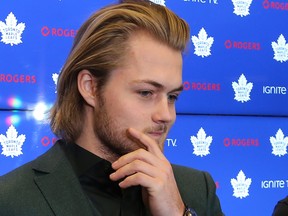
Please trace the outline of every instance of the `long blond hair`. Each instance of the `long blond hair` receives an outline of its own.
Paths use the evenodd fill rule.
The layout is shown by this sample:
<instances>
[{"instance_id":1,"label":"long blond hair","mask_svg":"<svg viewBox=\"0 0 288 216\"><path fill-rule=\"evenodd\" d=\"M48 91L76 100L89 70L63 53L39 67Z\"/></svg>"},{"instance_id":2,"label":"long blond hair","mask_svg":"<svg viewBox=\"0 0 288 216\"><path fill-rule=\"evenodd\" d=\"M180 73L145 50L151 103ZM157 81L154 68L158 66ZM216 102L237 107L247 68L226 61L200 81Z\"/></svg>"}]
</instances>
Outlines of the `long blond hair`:
<instances>
[{"instance_id":1,"label":"long blond hair","mask_svg":"<svg viewBox=\"0 0 288 216\"><path fill-rule=\"evenodd\" d=\"M76 35L72 49L60 74L57 85L57 97L55 103L50 112L50 125L53 132L60 138L66 139L68 141L75 141L81 133L83 126L83 113L84 101L78 90L77 83L77 77L79 72L84 69L89 70L97 82L97 89L101 89L109 77L110 71L120 66L127 51L127 41L130 35L138 31L145 31L160 42L166 44L170 47L180 51L184 51L189 37L189 29L188 24L165 6L142 2L135 3L129 2L112 5L105 7L93 14L81 27Z\"/></svg>"}]
</instances>

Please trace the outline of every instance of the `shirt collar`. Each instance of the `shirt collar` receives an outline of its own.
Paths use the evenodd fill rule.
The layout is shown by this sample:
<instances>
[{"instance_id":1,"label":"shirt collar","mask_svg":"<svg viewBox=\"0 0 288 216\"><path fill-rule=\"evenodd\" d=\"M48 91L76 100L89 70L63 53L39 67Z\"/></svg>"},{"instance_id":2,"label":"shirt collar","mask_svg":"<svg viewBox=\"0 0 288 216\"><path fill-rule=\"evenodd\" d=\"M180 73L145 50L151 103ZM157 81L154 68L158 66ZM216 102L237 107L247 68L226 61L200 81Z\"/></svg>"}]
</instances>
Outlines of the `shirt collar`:
<instances>
[{"instance_id":1,"label":"shirt collar","mask_svg":"<svg viewBox=\"0 0 288 216\"><path fill-rule=\"evenodd\" d=\"M67 143L65 147L65 151L68 158L77 177L79 177L84 174L93 167L97 165L98 169L103 171L108 175L112 173L113 171L112 167L110 162L104 159L103 159L87 150L75 143Z\"/></svg>"}]
</instances>

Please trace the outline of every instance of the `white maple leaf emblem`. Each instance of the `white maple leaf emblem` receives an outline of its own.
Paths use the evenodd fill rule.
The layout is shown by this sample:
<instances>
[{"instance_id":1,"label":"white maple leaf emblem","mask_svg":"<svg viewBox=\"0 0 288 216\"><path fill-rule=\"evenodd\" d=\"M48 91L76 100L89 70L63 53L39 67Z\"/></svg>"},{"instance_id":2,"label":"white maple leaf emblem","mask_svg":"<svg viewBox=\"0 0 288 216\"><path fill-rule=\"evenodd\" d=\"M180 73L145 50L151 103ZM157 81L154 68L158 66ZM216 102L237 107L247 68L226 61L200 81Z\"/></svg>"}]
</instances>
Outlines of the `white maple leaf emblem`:
<instances>
[{"instance_id":1,"label":"white maple leaf emblem","mask_svg":"<svg viewBox=\"0 0 288 216\"><path fill-rule=\"evenodd\" d=\"M246 197L249 196L249 188L252 182L251 178L247 178L246 180L246 177L243 171L241 169L237 176L237 179L231 179L231 184L234 190L233 191L233 196L234 196L241 199Z\"/></svg>"},{"instance_id":2,"label":"white maple leaf emblem","mask_svg":"<svg viewBox=\"0 0 288 216\"><path fill-rule=\"evenodd\" d=\"M288 138L288 137L284 137L284 134L280 128L279 128L277 132L275 137L271 136L270 138L270 142L272 146L272 154L274 154L276 156L285 156L283 155L287 154Z\"/></svg>"},{"instance_id":3,"label":"white maple leaf emblem","mask_svg":"<svg viewBox=\"0 0 288 216\"><path fill-rule=\"evenodd\" d=\"M198 38L197 36L192 36L191 39L195 47L194 55L195 53L197 56L201 56L203 58L208 56L211 55L211 47L214 41L214 38L212 37L208 37L207 33L204 28L201 28L201 29L198 34Z\"/></svg>"},{"instance_id":4,"label":"white maple leaf emblem","mask_svg":"<svg viewBox=\"0 0 288 216\"><path fill-rule=\"evenodd\" d=\"M158 4L164 6L165 6L165 0L149 0L152 2L156 4Z\"/></svg>"},{"instance_id":5,"label":"white maple leaf emblem","mask_svg":"<svg viewBox=\"0 0 288 216\"><path fill-rule=\"evenodd\" d=\"M195 156L200 156L202 157L208 155L210 152L210 146L212 142L212 136L206 136L205 130L201 127L198 132L197 135L197 137L193 136L190 137L190 140L194 148L193 154L197 155Z\"/></svg>"},{"instance_id":6,"label":"white maple leaf emblem","mask_svg":"<svg viewBox=\"0 0 288 216\"><path fill-rule=\"evenodd\" d=\"M2 154L8 157L9 156L11 156L13 159L14 156L18 156L22 154L22 146L26 138L23 134L18 136L17 137L18 133L13 125L11 125L7 131L6 134L7 136L0 134L0 142L2 146Z\"/></svg>"},{"instance_id":7,"label":"white maple leaf emblem","mask_svg":"<svg viewBox=\"0 0 288 216\"><path fill-rule=\"evenodd\" d=\"M246 16L250 14L249 11L250 5L251 7L252 0L232 0L233 6L234 4L234 9L233 13L237 15L242 17L245 16Z\"/></svg>"},{"instance_id":8,"label":"white maple leaf emblem","mask_svg":"<svg viewBox=\"0 0 288 216\"><path fill-rule=\"evenodd\" d=\"M281 34L278 39L277 42L278 43L274 42L271 43L274 53L274 59L277 61L284 62L288 60L288 43L286 43L286 41L285 37Z\"/></svg>"},{"instance_id":9,"label":"white maple leaf emblem","mask_svg":"<svg viewBox=\"0 0 288 216\"><path fill-rule=\"evenodd\" d=\"M14 44L17 45L20 43L22 43L21 38L21 36L25 28L25 24L23 23L21 23L17 24L17 20L13 13L11 11L10 13L6 19L6 23L0 21L0 31L2 34L2 38L1 42L5 43L6 44L10 44L12 47Z\"/></svg>"},{"instance_id":10,"label":"white maple leaf emblem","mask_svg":"<svg viewBox=\"0 0 288 216\"><path fill-rule=\"evenodd\" d=\"M242 102L246 102L250 100L250 93L253 87L253 83L247 83L247 79L246 78L242 73L238 80L238 84L237 82L232 82L232 86L234 90L235 94L234 100Z\"/></svg>"}]
</instances>

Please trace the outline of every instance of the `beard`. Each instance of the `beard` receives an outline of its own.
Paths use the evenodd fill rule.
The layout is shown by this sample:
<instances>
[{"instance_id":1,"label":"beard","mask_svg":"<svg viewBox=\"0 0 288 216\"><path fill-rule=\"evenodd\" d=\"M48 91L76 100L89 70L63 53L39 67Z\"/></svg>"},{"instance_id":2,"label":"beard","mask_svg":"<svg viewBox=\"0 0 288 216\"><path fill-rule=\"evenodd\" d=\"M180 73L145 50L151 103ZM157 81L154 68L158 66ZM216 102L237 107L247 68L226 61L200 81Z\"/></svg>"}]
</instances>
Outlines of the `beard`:
<instances>
[{"instance_id":1,"label":"beard","mask_svg":"<svg viewBox=\"0 0 288 216\"><path fill-rule=\"evenodd\" d=\"M114 157L118 158L119 157L135 150L139 148L139 146L129 138L126 131L128 127L126 128L121 127L121 124L116 121L109 113L106 106L105 101L102 96L103 95L98 95L99 106L99 110L94 112L94 131L95 135L99 138L101 151L106 154L107 157Z\"/></svg>"},{"instance_id":2,"label":"beard","mask_svg":"<svg viewBox=\"0 0 288 216\"><path fill-rule=\"evenodd\" d=\"M100 150L106 155L105 157L113 158L117 158L121 156L136 150L142 148L146 149L146 147L141 143L133 137L129 136L127 132L128 126L124 126L115 120L109 113L106 106L105 101L102 95L98 95L99 107L98 111L95 110L94 115L94 127L93 129L96 136L99 139L101 148ZM151 131L155 131L159 130L167 132L167 125L159 125L157 126L147 128L142 131L145 134ZM163 144L166 138L166 136L161 140L156 140L156 142L163 151Z\"/></svg>"}]
</instances>

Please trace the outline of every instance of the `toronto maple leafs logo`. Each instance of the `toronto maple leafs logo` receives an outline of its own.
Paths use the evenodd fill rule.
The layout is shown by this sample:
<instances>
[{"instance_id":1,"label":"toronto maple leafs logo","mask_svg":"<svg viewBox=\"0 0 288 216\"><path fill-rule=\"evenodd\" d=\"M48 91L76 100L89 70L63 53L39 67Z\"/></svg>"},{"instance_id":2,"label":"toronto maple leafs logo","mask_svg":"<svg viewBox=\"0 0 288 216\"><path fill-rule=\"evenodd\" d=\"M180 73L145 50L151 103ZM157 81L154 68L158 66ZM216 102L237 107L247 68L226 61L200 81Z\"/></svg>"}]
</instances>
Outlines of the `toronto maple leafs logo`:
<instances>
[{"instance_id":1,"label":"toronto maple leafs logo","mask_svg":"<svg viewBox=\"0 0 288 216\"><path fill-rule=\"evenodd\" d=\"M274 59L277 61L284 62L288 60L288 43L286 43L286 41L285 37L281 34L278 39L277 42L278 43L274 42L271 43L274 53Z\"/></svg>"},{"instance_id":2,"label":"toronto maple leafs logo","mask_svg":"<svg viewBox=\"0 0 288 216\"><path fill-rule=\"evenodd\" d=\"M21 23L17 24L17 20L13 13L11 11L10 13L6 19L6 23L0 21L0 31L2 34L2 38L1 42L5 43L6 44L10 44L11 46L16 45L17 45L20 43L22 43L21 38L21 36L25 28L25 24L23 23Z\"/></svg>"},{"instance_id":3,"label":"toronto maple leafs logo","mask_svg":"<svg viewBox=\"0 0 288 216\"><path fill-rule=\"evenodd\" d=\"M237 15L242 17L245 16L249 15L250 14L249 11L250 6L252 2L252 0L232 0L233 6L234 4L234 9L233 13Z\"/></svg>"},{"instance_id":4,"label":"toronto maple leafs logo","mask_svg":"<svg viewBox=\"0 0 288 216\"><path fill-rule=\"evenodd\" d=\"M206 57L210 55L211 55L211 47L214 41L214 39L213 37L209 37L208 39L208 36L204 28L201 28L201 29L198 34L198 38L197 36L192 36L191 39L195 47L194 55L195 53L197 56Z\"/></svg>"},{"instance_id":5,"label":"toronto maple leafs logo","mask_svg":"<svg viewBox=\"0 0 288 216\"><path fill-rule=\"evenodd\" d=\"M18 156L22 154L22 146L26 138L25 135L22 134L18 136L17 137L18 133L13 125L11 125L7 131L6 134L7 136L0 134L0 142L2 146L2 153L0 153L6 156L6 157L10 156L13 158L14 156Z\"/></svg>"},{"instance_id":6,"label":"toronto maple leafs logo","mask_svg":"<svg viewBox=\"0 0 288 216\"><path fill-rule=\"evenodd\" d=\"M202 157L207 155L210 154L210 146L213 139L212 140L212 136L207 136L206 138L206 134L203 128L201 127L198 132L197 135L197 137L193 136L190 137L190 140L194 148L193 154L197 155L195 156L200 156Z\"/></svg>"},{"instance_id":7,"label":"toronto maple leafs logo","mask_svg":"<svg viewBox=\"0 0 288 216\"><path fill-rule=\"evenodd\" d=\"M283 155L287 154L288 139L287 135L285 138L284 135L284 134L280 128L279 128L277 132L275 137L271 136L270 138L270 142L272 146L272 154L274 154L276 156L285 156Z\"/></svg>"},{"instance_id":8,"label":"toronto maple leafs logo","mask_svg":"<svg viewBox=\"0 0 288 216\"><path fill-rule=\"evenodd\" d=\"M57 85L59 74L55 73L53 73L52 76L52 78L56 87L54 88L57 89ZM57 90L55 90L55 93L57 93Z\"/></svg>"},{"instance_id":9,"label":"toronto maple leafs logo","mask_svg":"<svg viewBox=\"0 0 288 216\"><path fill-rule=\"evenodd\" d=\"M156 4L158 4L164 6L165 6L165 0L149 0L152 2Z\"/></svg>"},{"instance_id":10,"label":"toronto maple leafs logo","mask_svg":"<svg viewBox=\"0 0 288 216\"><path fill-rule=\"evenodd\" d=\"M231 180L231 184L233 188L233 196L241 199L246 197L249 196L249 188L252 182L251 178L247 178L246 180L246 177L243 171L241 169L237 176L237 179L232 178Z\"/></svg>"},{"instance_id":11,"label":"toronto maple leafs logo","mask_svg":"<svg viewBox=\"0 0 288 216\"><path fill-rule=\"evenodd\" d=\"M238 83L236 82L232 82L232 86L234 90L235 94L234 100L244 103L242 102L246 102L250 100L250 93L253 87L253 83L249 82L248 84L246 78L242 73L239 79L238 78Z\"/></svg>"}]
</instances>

